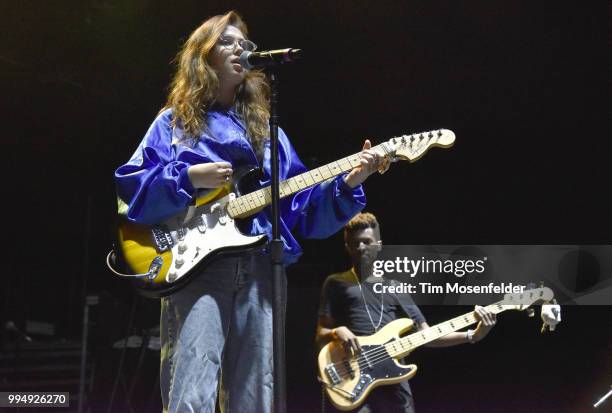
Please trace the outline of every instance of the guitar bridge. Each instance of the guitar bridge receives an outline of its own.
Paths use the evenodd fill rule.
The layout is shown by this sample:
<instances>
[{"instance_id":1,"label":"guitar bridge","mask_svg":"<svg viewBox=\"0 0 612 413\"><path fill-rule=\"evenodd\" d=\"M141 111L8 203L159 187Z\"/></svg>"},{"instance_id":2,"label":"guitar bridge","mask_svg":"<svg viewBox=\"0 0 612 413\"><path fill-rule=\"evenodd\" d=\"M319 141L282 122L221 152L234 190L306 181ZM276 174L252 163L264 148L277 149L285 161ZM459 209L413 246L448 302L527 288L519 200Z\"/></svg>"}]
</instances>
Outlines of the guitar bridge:
<instances>
[{"instance_id":1,"label":"guitar bridge","mask_svg":"<svg viewBox=\"0 0 612 413\"><path fill-rule=\"evenodd\" d=\"M161 252L167 251L169 249L174 245L174 241L170 233L160 227L153 227L152 232L153 240L155 244L158 251Z\"/></svg>"},{"instance_id":2,"label":"guitar bridge","mask_svg":"<svg viewBox=\"0 0 612 413\"><path fill-rule=\"evenodd\" d=\"M325 371L327 375L331 382L335 385L337 385L341 383L341 379L334 365L335 364L330 364L325 367Z\"/></svg>"}]
</instances>

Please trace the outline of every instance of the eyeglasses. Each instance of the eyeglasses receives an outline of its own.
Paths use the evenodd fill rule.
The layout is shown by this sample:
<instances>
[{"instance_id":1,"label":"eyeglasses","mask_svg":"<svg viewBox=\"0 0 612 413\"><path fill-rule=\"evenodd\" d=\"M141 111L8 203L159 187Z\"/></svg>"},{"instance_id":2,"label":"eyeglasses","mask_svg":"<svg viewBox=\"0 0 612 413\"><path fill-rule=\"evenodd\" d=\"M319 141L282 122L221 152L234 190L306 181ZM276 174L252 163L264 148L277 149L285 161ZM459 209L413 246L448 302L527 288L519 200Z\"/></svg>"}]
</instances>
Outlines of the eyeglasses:
<instances>
[{"instance_id":1,"label":"eyeglasses","mask_svg":"<svg viewBox=\"0 0 612 413\"><path fill-rule=\"evenodd\" d=\"M221 35L218 40L218 45L224 48L229 49L234 49L236 44L237 44L245 51L253 52L257 49L257 45L253 42L249 40L237 38L233 36L227 35Z\"/></svg>"}]
</instances>

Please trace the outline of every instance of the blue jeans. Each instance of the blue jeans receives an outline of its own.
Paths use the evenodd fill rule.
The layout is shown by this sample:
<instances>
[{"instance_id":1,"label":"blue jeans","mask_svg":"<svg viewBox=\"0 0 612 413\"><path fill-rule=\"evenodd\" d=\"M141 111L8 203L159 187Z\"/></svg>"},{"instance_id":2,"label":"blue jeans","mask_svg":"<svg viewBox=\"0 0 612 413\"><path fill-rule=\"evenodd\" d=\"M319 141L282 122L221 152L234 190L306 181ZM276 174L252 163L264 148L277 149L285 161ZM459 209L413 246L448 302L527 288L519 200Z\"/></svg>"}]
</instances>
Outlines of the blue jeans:
<instances>
[{"instance_id":1,"label":"blue jeans","mask_svg":"<svg viewBox=\"0 0 612 413\"><path fill-rule=\"evenodd\" d=\"M218 387L220 387L219 404L222 412L230 413L243 411L267 413L272 411L273 387L272 317L272 274L269 256L258 251L218 260L192 279L184 288L161 300L161 375L160 380L164 410L170 412L197 412L214 413Z\"/></svg>"}]
</instances>

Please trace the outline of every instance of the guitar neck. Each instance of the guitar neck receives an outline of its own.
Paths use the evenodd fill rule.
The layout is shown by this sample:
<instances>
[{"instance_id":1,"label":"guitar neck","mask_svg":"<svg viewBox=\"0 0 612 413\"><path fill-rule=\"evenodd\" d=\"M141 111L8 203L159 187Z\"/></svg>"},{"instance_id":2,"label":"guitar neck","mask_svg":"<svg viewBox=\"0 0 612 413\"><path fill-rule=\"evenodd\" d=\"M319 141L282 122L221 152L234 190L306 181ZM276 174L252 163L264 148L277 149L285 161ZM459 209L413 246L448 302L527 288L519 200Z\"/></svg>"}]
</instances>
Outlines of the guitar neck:
<instances>
[{"instance_id":1,"label":"guitar neck","mask_svg":"<svg viewBox=\"0 0 612 413\"><path fill-rule=\"evenodd\" d=\"M403 357L418 347L433 341L452 332L454 332L479 322L473 311L436 325L423 330L416 332L385 345L387 351L391 357ZM498 314L513 307L511 306L503 305L501 301L485 307L491 312Z\"/></svg>"},{"instance_id":2,"label":"guitar neck","mask_svg":"<svg viewBox=\"0 0 612 413\"><path fill-rule=\"evenodd\" d=\"M320 183L350 170L360 165L360 157L358 153L349 156L295 176L291 178L284 180L279 183L279 192L280 198L283 198ZM236 198L228 203L228 214L233 218L242 218L252 215L271 203L271 188L269 186ZM378 152L389 153L389 150L385 146L385 142L372 148L372 150L378 150Z\"/></svg>"},{"instance_id":3,"label":"guitar neck","mask_svg":"<svg viewBox=\"0 0 612 413\"><path fill-rule=\"evenodd\" d=\"M421 158L429 148L434 147L448 148L454 144L455 136L452 131L445 129L439 129L431 131L396 137L371 148L380 155L396 160L408 160L413 162ZM285 180L279 183L279 197L283 198L332 178L359 166L361 158L359 153L357 153ZM267 187L238 197L229 201L227 207L227 213L232 218L244 218L256 213L272 202L271 187Z\"/></svg>"}]
</instances>

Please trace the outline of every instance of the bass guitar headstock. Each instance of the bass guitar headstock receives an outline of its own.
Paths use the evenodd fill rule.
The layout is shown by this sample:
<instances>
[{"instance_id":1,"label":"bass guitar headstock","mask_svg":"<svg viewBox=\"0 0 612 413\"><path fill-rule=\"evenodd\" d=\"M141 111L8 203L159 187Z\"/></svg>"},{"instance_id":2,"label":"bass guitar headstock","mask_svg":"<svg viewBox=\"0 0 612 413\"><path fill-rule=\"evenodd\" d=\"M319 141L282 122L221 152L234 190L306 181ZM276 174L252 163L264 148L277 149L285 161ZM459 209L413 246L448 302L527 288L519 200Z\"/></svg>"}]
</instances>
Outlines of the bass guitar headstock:
<instances>
[{"instance_id":1,"label":"bass guitar headstock","mask_svg":"<svg viewBox=\"0 0 612 413\"><path fill-rule=\"evenodd\" d=\"M551 302L554 297L553 291L547 287L541 287L539 288L534 288L526 290L520 293L505 294L501 304L508 309L513 309L521 311L529 309L534 304L539 303L543 304Z\"/></svg>"}]
</instances>

